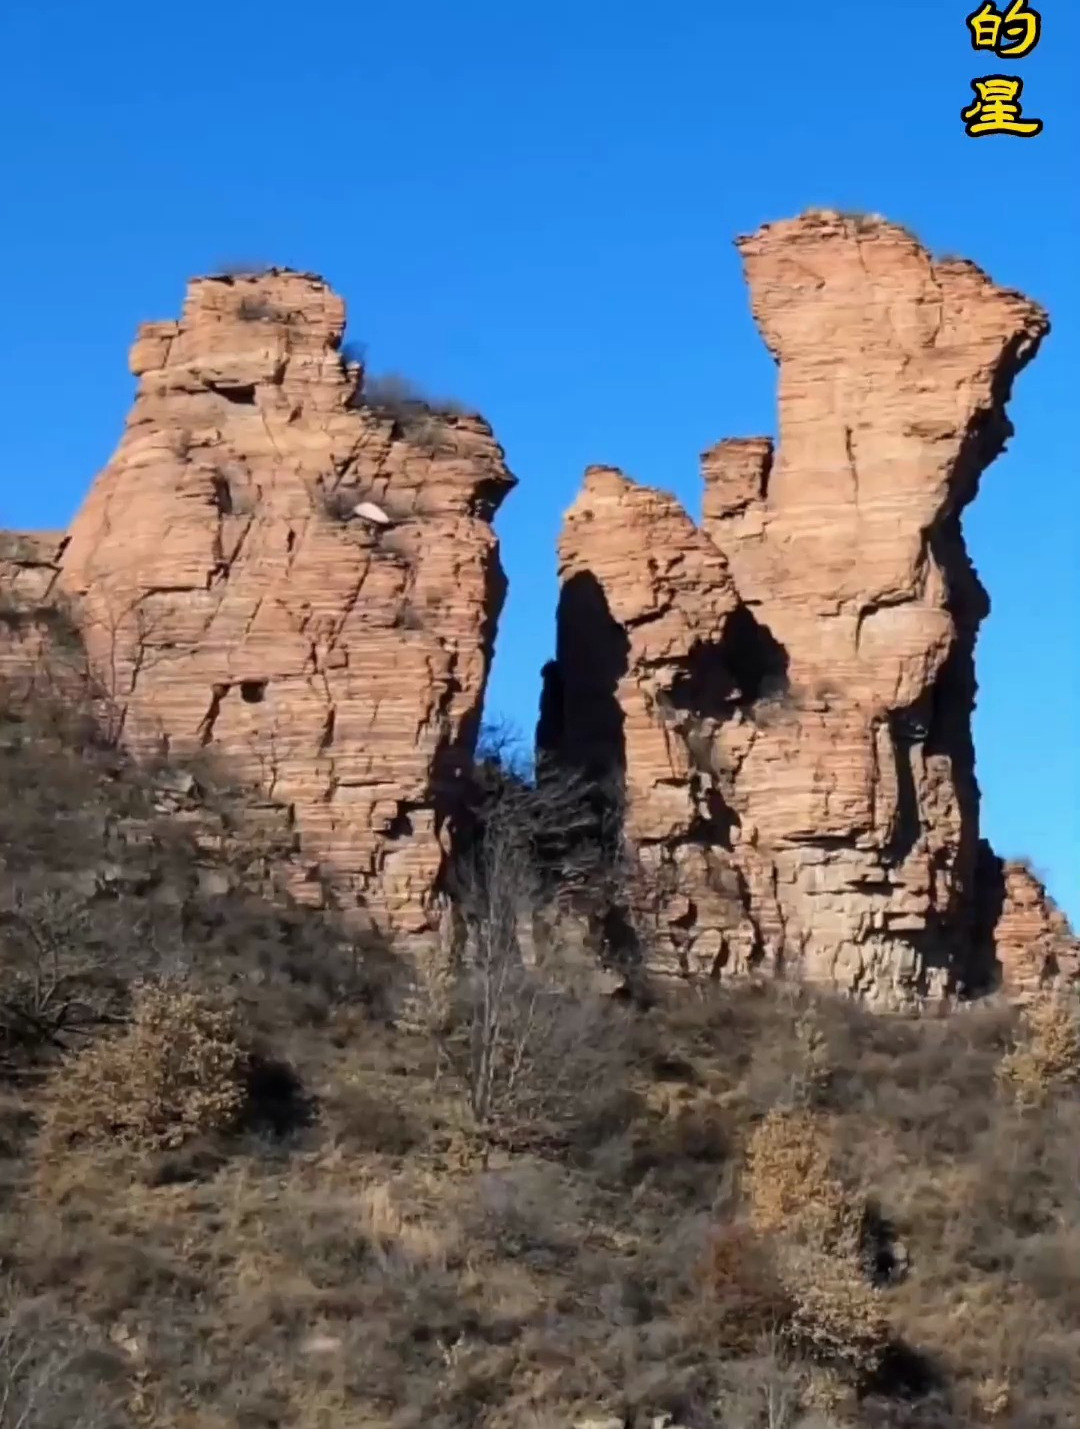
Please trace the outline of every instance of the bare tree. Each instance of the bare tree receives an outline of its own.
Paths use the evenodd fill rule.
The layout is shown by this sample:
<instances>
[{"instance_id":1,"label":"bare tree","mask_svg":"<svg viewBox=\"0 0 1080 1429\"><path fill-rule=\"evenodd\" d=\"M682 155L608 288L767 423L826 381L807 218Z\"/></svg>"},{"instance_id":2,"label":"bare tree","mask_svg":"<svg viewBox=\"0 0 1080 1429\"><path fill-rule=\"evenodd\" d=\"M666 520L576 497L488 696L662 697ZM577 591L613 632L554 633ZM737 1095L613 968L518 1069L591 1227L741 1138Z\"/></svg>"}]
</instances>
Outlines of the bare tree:
<instances>
[{"instance_id":1,"label":"bare tree","mask_svg":"<svg viewBox=\"0 0 1080 1429\"><path fill-rule=\"evenodd\" d=\"M437 1013L431 1020L441 1063L461 1079L474 1123L491 1134L498 1127L560 1120L599 1060L610 1060L617 1040L617 1012L591 991L587 981L556 945L530 957L525 936L539 910L567 889L584 887L599 875L605 856L596 835L594 790L572 775L550 776L533 784L524 774L520 740L504 726L486 730L479 747L471 817L461 833L449 883L456 928Z\"/></svg>"},{"instance_id":2,"label":"bare tree","mask_svg":"<svg viewBox=\"0 0 1080 1429\"><path fill-rule=\"evenodd\" d=\"M124 734L129 699L141 674L168 655L170 646L159 639L160 623L145 606L145 597L140 593L117 607L110 602L104 609L91 609L59 599L36 613L49 635L40 644L35 668L27 692L28 701L43 698L72 707L73 700L83 705L82 713L92 713L95 741L110 750L118 747ZM84 636L89 627L99 631L88 646Z\"/></svg>"},{"instance_id":3,"label":"bare tree","mask_svg":"<svg viewBox=\"0 0 1080 1429\"><path fill-rule=\"evenodd\" d=\"M35 1065L55 1054L78 1048L104 1025L120 1022L126 1016L128 986L133 978L181 969L187 964L181 933L171 909L144 909L119 896L96 898L84 884L0 869L0 1076L20 1078L35 1074ZM106 865L102 871L106 879L112 870Z\"/></svg>"},{"instance_id":4,"label":"bare tree","mask_svg":"<svg viewBox=\"0 0 1080 1429\"><path fill-rule=\"evenodd\" d=\"M85 953L90 916L84 899L77 894L48 887L31 892L22 886L0 891L0 935L3 939L3 984L0 993L0 1045L45 1043L62 1050L66 1045L64 1035L70 1023L79 1024L81 1010L74 992L99 965Z\"/></svg>"},{"instance_id":5,"label":"bare tree","mask_svg":"<svg viewBox=\"0 0 1080 1429\"><path fill-rule=\"evenodd\" d=\"M117 609L110 605L104 619L105 640L103 657L92 666L88 658L86 667L88 683L95 697L103 737L108 747L115 748L122 739L127 718L129 701L140 675L164 658L167 650L154 642L159 630L159 622L146 607L144 595L139 594Z\"/></svg>"},{"instance_id":6,"label":"bare tree","mask_svg":"<svg viewBox=\"0 0 1080 1429\"><path fill-rule=\"evenodd\" d=\"M533 781L535 774L533 754L530 744L520 727L505 717L498 716L484 721L480 729L474 758L480 778L487 776L488 780L513 779L522 785Z\"/></svg>"},{"instance_id":7,"label":"bare tree","mask_svg":"<svg viewBox=\"0 0 1080 1429\"><path fill-rule=\"evenodd\" d=\"M805 1416L801 1410L802 1393L805 1383L805 1371L793 1362L779 1334L774 1333L764 1337L755 1355L743 1360L732 1360L724 1366L725 1391L722 1397L724 1423L734 1429L828 1429L828 1422Z\"/></svg>"},{"instance_id":8,"label":"bare tree","mask_svg":"<svg viewBox=\"0 0 1080 1429\"><path fill-rule=\"evenodd\" d=\"M79 1325L47 1313L46 1306L27 1304L0 1315L0 1429L107 1429L123 1422L118 1387L124 1376L124 1367L116 1354L96 1344L89 1332Z\"/></svg>"}]
</instances>

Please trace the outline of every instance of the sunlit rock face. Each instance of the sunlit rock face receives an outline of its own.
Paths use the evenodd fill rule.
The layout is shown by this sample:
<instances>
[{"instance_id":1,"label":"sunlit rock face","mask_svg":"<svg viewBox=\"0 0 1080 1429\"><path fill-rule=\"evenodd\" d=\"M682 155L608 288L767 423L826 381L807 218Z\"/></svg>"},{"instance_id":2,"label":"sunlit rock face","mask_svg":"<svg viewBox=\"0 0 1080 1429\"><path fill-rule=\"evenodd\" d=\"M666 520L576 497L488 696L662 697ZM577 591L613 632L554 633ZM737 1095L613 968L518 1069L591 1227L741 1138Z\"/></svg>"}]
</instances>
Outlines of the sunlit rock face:
<instances>
[{"instance_id":1,"label":"sunlit rock face","mask_svg":"<svg viewBox=\"0 0 1080 1429\"><path fill-rule=\"evenodd\" d=\"M778 364L779 439L724 440L703 455L703 519L697 528L674 499L607 468L590 469L559 543L562 590L558 637L539 745L568 764L615 771L625 782L627 835L642 871L636 896L650 965L661 973L704 978L761 968L849 991L881 1006L904 1006L993 982L993 949L979 934L978 805L972 738L975 638L989 604L965 549L959 520L984 471L1012 432L1004 411L1013 381L1049 329L1045 312L1020 294L998 288L971 262L936 262L907 231L881 220L813 212L739 240L757 326Z\"/></svg>"}]
</instances>

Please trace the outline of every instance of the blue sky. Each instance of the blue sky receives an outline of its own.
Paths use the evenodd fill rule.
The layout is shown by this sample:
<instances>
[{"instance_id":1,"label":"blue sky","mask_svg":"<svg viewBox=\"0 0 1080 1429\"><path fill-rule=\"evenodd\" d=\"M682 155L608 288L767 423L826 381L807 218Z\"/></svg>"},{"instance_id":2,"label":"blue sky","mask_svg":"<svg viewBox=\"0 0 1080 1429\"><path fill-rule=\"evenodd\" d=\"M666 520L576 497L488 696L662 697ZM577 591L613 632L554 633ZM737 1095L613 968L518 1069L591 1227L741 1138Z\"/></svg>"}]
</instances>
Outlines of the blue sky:
<instances>
[{"instance_id":1,"label":"blue sky","mask_svg":"<svg viewBox=\"0 0 1080 1429\"><path fill-rule=\"evenodd\" d=\"M0 525L64 526L116 442L131 395L125 355L138 321L176 315L187 277L240 257L319 270L348 298L351 336L367 343L373 367L402 370L435 391L461 395L489 416L521 481L498 521L511 585L488 708L531 726L541 664L552 650L557 529L589 462L611 463L676 493L698 514L697 453L721 436L775 431L775 372L752 324L732 236L813 205L877 211L913 226L933 249L961 252L1049 307L1055 330L1016 387L1011 450L989 470L965 531L995 608L981 635L976 733L986 829L1001 852L1030 855L1074 917L1080 917L1080 504L1076 478L1078 131L1075 76L1080 6L1045 0L1042 45L1011 68L1025 79L1025 109L1047 125L1039 139L966 138L959 116L974 77L1010 67L972 52L964 20L971 0L678 3L666 6L581 0L414 0L410 5L267 0L151 6L126 0L5 0L0 18L0 184L9 215L0 233L0 379L8 415L0 457Z\"/></svg>"}]
</instances>

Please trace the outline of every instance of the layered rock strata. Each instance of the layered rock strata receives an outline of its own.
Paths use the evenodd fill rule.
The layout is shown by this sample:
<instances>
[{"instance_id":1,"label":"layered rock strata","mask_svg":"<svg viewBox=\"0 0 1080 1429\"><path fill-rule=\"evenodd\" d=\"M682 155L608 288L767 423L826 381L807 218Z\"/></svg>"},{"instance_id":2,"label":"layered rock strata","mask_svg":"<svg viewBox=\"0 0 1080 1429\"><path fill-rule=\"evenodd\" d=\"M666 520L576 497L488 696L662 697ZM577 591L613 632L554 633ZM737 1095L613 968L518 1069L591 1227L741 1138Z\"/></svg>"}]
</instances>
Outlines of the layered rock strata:
<instances>
[{"instance_id":1,"label":"layered rock strata","mask_svg":"<svg viewBox=\"0 0 1080 1429\"><path fill-rule=\"evenodd\" d=\"M638 908L654 968L692 978L762 969L793 972L884 1006L901 1006L987 983L990 952L977 939L978 798L971 733L976 632L989 603L965 550L960 521L984 471L1012 433L1005 411L1013 379L1034 355L1049 326L1045 312L1021 294L997 287L971 262L934 260L907 231L884 221L813 212L739 240L757 326L779 367L779 439L724 440L703 455L704 513L697 528L673 499L608 469L590 469L561 535L558 652L547 679L540 751L592 772L615 770L625 783L626 831L640 866Z\"/></svg>"},{"instance_id":2,"label":"layered rock strata","mask_svg":"<svg viewBox=\"0 0 1080 1429\"><path fill-rule=\"evenodd\" d=\"M593 467L564 527L557 659L546 670L540 752L621 784L634 873L630 906L653 969L686 977L787 970L890 1007L999 984L1017 999L1079 979L1080 945L1032 872L980 847L971 730L974 638L988 602L964 550L959 516L1011 431L1004 411L1011 384L1048 329L1043 311L962 261L934 262L906 232L882 221L817 212L740 241L759 327L780 368L780 437L721 441L703 456L703 518L697 527L673 498ZM286 859L293 892L314 903L329 898L394 936L430 930L462 773L473 745L504 585L490 519L514 481L485 422L372 387L342 349L344 306L319 278L278 270L194 281L180 321L144 326L131 354L139 392L121 444L67 533L0 534L0 679L9 695L96 693L110 737L140 750L208 750L294 827L300 857Z\"/></svg>"},{"instance_id":3,"label":"layered rock strata","mask_svg":"<svg viewBox=\"0 0 1080 1429\"><path fill-rule=\"evenodd\" d=\"M993 984L1012 1002L1028 1002L1040 995L1080 989L1080 943L1065 915L1048 894L1040 878L1025 860L999 860L985 842L980 848L979 875L980 930L981 946L993 951Z\"/></svg>"},{"instance_id":4,"label":"layered rock strata","mask_svg":"<svg viewBox=\"0 0 1080 1429\"><path fill-rule=\"evenodd\" d=\"M66 540L64 533L0 531L0 678L8 701L20 701L37 692L54 691L63 665L61 656L67 634L76 659L81 658L77 631L67 628L66 614L57 596L60 559Z\"/></svg>"},{"instance_id":5,"label":"layered rock strata","mask_svg":"<svg viewBox=\"0 0 1080 1429\"><path fill-rule=\"evenodd\" d=\"M488 425L477 416L433 410L396 391L367 396L361 366L343 356L344 305L320 278L284 269L258 275L209 277L190 284L180 321L144 325L130 354L139 389L122 440L70 526L57 583L77 611L91 666L124 742L137 750L210 748L234 775L292 809L313 902L328 894L389 934L419 934L430 926L458 774L474 743L504 585L491 518L514 481Z\"/></svg>"}]
</instances>

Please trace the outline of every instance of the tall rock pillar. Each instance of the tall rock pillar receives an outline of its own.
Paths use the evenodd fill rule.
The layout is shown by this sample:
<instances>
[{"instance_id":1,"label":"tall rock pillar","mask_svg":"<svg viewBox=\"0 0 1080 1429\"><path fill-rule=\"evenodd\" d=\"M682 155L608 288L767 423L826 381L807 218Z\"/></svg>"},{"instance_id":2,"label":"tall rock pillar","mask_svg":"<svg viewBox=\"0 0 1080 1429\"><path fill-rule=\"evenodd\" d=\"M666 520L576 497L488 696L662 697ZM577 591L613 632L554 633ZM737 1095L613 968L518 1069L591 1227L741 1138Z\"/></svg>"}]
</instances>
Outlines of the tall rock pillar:
<instances>
[{"instance_id":1,"label":"tall rock pillar","mask_svg":"<svg viewBox=\"0 0 1080 1429\"><path fill-rule=\"evenodd\" d=\"M144 326L131 353L138 393L117 453L94 483L70 530L59 580L78 608L93 667L129 742L138 748L211 749L237 774L291 807L315 892L331 882L342 900L391 934L426 930L445 852L444 819L453 806L456 772L473 746L505 584L490 519L514 481L488 426L478 417L430 412L401 401L364 401L361 368L342 356L344 304L318 277L273 269L259 276L203 278L190 284L181 319Z\"/></svg>"},{"instance_id":2,"label":"tall rock pillar","mask_svg":"<svg viewBox=\"0 0 1080 1429\"><path fill-rule=\"evenodd\" d=\"M697 530L671 498L637 487L618 473L592 471L566 522L559 550L563 585L557 667L564 711L552 751L573 762L586 739L575 690L621 641L623 653L608 696L621 714L608 761L625 772L628 836L638 852L656 965L693 977L769 966L894 1006L978 982L975 947L978 799L971 732L976 632L989 604L964 547L960 515L1012 430L1004 413L1013 380L1049 330L1045 312L1019 293L1001 289L968 261L935 261L905 230L881 220L812 213L739 240L756 322L779 367L779 439L723 441L703 456L704 516ZM586 586L599 619L582 619L579 594Z\"/></svg>"}]
</instances>

